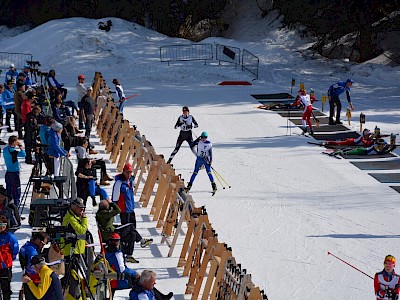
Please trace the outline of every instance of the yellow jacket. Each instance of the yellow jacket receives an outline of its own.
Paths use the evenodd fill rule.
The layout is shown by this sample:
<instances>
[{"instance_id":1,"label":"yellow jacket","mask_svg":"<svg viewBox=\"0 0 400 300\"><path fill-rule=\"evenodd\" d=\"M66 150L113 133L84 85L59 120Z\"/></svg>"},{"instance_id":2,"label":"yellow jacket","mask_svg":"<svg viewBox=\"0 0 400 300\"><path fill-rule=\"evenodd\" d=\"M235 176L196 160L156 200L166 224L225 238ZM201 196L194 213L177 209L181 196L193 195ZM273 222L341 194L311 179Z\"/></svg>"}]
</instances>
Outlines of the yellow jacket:
<instances>
[{"instance_id":1,"label":"yellow jacket","mask_svg":"<svg viewBox=\"0 0 400 300\"><path fill-rule=\"evenodd\" d=\"M86 233L88 229L88 218L86 217L81 218L74 213L71 209L68 209L68 211L65 216L64 216L62 225L67 227L72 228L76 235L77 234L86 234ZM86 241L84 240L79 240L76 242L76 246L74 252L75 253L71 253L71 248L72 244L71 243L65 244L64 251L65 256L69 256L72 254L84 254L85 252ZM65 243L65 239L61 239L61 243Z\"/></svg>"}]
</instances>

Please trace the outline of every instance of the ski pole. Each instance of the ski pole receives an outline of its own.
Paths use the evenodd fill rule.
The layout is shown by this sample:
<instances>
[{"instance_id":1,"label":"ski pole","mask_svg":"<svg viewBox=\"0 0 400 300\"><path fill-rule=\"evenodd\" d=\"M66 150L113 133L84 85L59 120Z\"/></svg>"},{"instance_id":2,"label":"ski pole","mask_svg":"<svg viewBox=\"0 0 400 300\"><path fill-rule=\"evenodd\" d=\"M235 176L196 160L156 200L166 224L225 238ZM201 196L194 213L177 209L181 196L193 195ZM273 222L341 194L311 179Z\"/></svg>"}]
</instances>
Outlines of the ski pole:
<instances>
[{"instance_id":1,"label":"ski pole","mask_svg":"<svg viewBox=\"0 0 400 300\"><path fill-rule=\"evenodd\" d=\"M319 125L320 122L315 116L314 112L311 112L314 120L316 124L316 125L319 129L319 127L320 123Z\"/></svg>"},{"instance_id":2,"label":"ski pole","mask_svg":"<svg viewBox=\"0 0 400 300\"><path fill-rule=\"evenodd\" d=\"M347 262L331 253L328 250L328 255L331 255L337 259L348 265L361 273L372 279L374 279L373 277L369 275L357 268Z\"/></svg>"},{"instance_id":3,"label":"ski pole","mask_svg":"<svg viewBox=\"0 0 400 300\"><path fill-rule=\"evenodd\" d=\"M215 177L216 177L219 183L222 187L224 190L225 188L225 187L223 183L222 184L221 180L217 175L214 170L215 169L212 169L214 173Z\"/></svg>"},{"instance_id":4,"label":"ski pole","mask_svg":"<svg viewBox=\"0 0 400 300\"><path fill-rule=\"evenodd\" d=\"M114 103L119 103L127 100L141 95L140 93L136 93L136 94L131 95L127 97L125 97L125 100L120 100Z\"/></svg>"},{"instance_id":5,"label":"ski pole","mask_svg":"<svg viewBox=\"0 0 400 300\"><path fill-rule=\"evenodd\" d=\"M228 186L230 189L231 187L231 185L222 177L220 173L219 173L211 166L210 166L213 171L214 171L216 175L220 177L221 180L225 182Z\"/></svg>"}]
</instances>

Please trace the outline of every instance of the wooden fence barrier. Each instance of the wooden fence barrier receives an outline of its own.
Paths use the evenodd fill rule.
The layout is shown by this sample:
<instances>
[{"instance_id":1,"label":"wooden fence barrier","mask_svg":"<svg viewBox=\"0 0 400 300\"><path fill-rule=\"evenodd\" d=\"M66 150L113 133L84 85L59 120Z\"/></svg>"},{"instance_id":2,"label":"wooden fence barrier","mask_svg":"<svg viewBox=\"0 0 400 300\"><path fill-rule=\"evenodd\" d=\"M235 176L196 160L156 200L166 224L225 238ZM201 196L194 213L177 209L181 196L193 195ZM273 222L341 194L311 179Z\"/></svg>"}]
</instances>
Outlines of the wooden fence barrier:
<instances>
[{"instance_id":1,"label":"wooden fence barrier","mask_svg":"<svg viewBox=\"0 0 400 300\"><path fill-rule=\"evenodd\" d=\"M113 102L111 100L107 100L107 102L104 108L99 112L99 116L97 126L97 136L102 137L102 135L105 125L107 118L110 118L110 114L112 109L114 106Z\"/></svg>"},{"instance_id":2,"label":"wooden fence barrier","mask_svg":"<svg viewBox=\"0 0 400 300\"><path fill-rule=\"evenodd\" d=\"M121 123L121 127L117 133L116 138L115 136L116 141L113 143L111 151L110 159L112 163L115 163L117 161L118 155L120 151L122 143L127 132L129 128L129 121L127 120L122 120Z\"/></svg>"},{"instance_id":3,"label":"wooden fence barrier","mask_svg":"<svg viewBox=\"0 0 400 300\"><path fill-rule=\"evenodd\" d=\"M218 237L211 225L205 207L196 207L193 198L184 191L184 182L170 164L166 164L163 156L156 153L151 143L134 127L129 127L129 122L118 112L108 88L101 74L96 72L94 83L96 105L95 119L97 123L97 133L110 156L110 160L114 163L118 160L117 169L121 172L124 164L131 161L134 170L133 174L136 178L135 195L139 186L144 180L144 184L140 198L143 207L148 207L155 189L155 193L150 211L153 216L153 221L157 221L156 227L160 229L162 237L161 243L167 243L170 248L168 256L172 256L179 235L183 230L183 224L188 224L178 263L178 267L183 267L183 276L189 276L185 294L192 294L191 299L197 299L201 296L202 300L210 299L255 300L268 299L264 292L254 285L249 274L236 261L232 254L232 250L224 243L218 241ZM148 173L145 180L144 173Z\"/></svg>"},{"instance_id":4,"label":"wooden fence barrier","mask_svg":"<svg viewBox=\"0 0 400 300\"><path fill-rule=\"evenodd\" d=\"M110 130L115 122L116 122L116 117L118 110L114 105L115 104L111 103L111 107L110 114L107 116L106 117L103 125L101 130L100 137L101 144L104 145L106 144L108 137L109 139L109 134Z\"/></svg>"}]
</instances>

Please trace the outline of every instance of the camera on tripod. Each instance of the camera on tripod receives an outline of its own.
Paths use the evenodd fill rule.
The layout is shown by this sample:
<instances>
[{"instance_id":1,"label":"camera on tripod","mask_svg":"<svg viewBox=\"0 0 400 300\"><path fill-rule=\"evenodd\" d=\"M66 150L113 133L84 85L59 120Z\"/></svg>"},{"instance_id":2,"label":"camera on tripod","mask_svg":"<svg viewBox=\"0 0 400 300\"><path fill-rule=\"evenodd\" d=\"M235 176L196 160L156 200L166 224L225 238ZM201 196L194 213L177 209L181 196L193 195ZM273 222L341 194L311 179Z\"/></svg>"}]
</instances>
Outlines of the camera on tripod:
<instances>
[{"instance_id":1,"label":"camera on tripod","mask_svg":"<svg viewBox=\"0 0 400 300\"><path fill-rule=\"evenodd\" d=\"M53 199L37 198L30 206L30 213L28 223L33 227L44 227L48 228L53 226L54 222L60 223L61 225L64 216L66 213L70 205L70 201L67 199Z\"/></svg>"},{"instance_id":2,"label":"camera on tripod","mask_svg":"<svg viewBox=\"0 0 400 300\"><path fill-rule=\"evenodd\" d=\"M28 65L32 68L34 68L38 66L42 66L41 65L39 61L34 61L30 60L29 62L28 60L26 61Z\"/></svg>"}]
</instances>

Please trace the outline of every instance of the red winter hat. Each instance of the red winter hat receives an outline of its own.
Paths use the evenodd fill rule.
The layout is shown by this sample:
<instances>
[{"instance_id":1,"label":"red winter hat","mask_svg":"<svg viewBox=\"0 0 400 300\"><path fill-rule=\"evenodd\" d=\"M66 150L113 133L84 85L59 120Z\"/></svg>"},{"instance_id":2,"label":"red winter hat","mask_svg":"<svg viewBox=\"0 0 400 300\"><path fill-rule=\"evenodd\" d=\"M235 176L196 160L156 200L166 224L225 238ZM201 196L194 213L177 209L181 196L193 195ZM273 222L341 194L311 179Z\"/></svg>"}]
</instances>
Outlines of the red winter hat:
<instances>
[{"instance_id":1,"label":"red winter hat","mask_svg":"<svg viewBox=\"0 0 400 300\"><path fill-rule=\"evenodd\" d=\"M124 165L123 170L126 171L131 171L129 172L133 171L133 166L130 164L128 163Z\"/></svg>"},{"instance_id":2,"label":"red winter hat","mask_svg":"<svg viewBox=\"0 0 400 300\"><path fill-rule=\"evenodd\" d=\"M114 232L115 233L111 233L109 237L110 240L120 240L121 238L119 234Z\"/></svg>"}]
</instances>

